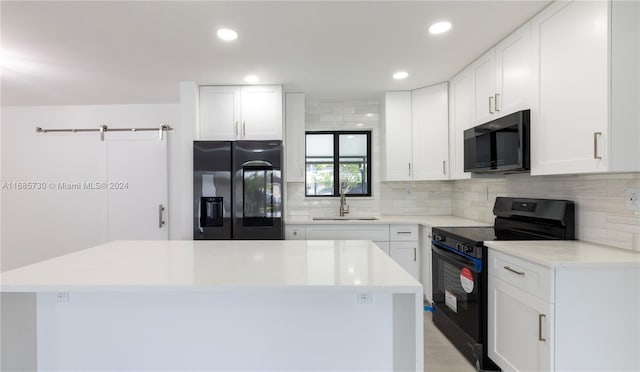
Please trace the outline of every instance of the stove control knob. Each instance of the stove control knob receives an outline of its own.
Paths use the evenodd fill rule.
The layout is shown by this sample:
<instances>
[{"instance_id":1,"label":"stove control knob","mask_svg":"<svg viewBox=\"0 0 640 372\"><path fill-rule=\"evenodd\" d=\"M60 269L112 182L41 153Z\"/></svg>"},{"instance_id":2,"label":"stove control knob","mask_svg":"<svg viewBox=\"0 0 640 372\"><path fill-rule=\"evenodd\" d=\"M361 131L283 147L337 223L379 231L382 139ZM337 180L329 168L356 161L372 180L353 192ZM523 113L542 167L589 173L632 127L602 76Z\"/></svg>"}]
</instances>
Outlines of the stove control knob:
<instances>
[{"instance_id":1,"label":"stove control knob","mask_svg":"<svg viewBox=\"0 0 640 372\"><path fill-rule=\"evenodd\" d=\"M440 242L444 242L446 239L446 237L442 235L434 234L434 236L433 237L435 241Z\"/></svg>"},{"instance_id":2,"label":"stove control knob","mask_svg":"<svg viewBox=\"0 0 640 372\"><path fill-rule=\"evenodd\" d=\"M470 246L464 246L464 253L473 253L474 251L474 247Z\"/></svg>"}]
</instances>

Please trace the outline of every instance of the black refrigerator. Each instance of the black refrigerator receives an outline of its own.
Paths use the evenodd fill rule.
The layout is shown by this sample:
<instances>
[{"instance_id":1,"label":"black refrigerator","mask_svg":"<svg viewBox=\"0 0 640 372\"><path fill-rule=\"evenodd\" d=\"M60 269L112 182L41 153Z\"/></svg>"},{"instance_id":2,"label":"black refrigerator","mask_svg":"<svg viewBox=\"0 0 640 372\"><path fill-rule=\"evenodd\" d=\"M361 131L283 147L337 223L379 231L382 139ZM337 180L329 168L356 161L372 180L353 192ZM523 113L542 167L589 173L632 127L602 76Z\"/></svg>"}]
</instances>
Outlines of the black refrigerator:
<instances>
[{"instance_id":1,"label":"black refrigerator","mask_svg":"<svg viewBox=\"0 0 640 372\"><path fill-rule=\"evenodd\" d=\"M193 211L194 240L211 240L215 239L226 240L234 239L253 240L257 239L272 240L283 239L282 160L282 141L194 141L193 173L194 197Z\"/></svg>"}]
</instances>

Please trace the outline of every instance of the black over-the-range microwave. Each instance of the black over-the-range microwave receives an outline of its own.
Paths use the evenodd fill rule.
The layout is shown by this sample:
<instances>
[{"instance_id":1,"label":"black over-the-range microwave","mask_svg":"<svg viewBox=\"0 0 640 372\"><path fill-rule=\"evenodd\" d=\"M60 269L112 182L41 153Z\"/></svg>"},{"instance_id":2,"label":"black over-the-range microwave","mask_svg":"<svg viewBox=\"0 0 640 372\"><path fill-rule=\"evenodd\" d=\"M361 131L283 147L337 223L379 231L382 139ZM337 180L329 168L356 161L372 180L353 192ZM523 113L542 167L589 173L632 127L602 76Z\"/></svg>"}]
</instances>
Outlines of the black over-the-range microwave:
<instances>
[{"instance_id":1,"label":"black over-the-range microwave","mask_svg":"<svg viewBox=\"0 0 640 372\"><path fill-rule=\"evenodd\" d=\"M495 120L474 127L464 131L464 171L478 173L501 173L524 172L529 171L530 167L530 110L522 110Z\"/></svg>"}]
</instances>

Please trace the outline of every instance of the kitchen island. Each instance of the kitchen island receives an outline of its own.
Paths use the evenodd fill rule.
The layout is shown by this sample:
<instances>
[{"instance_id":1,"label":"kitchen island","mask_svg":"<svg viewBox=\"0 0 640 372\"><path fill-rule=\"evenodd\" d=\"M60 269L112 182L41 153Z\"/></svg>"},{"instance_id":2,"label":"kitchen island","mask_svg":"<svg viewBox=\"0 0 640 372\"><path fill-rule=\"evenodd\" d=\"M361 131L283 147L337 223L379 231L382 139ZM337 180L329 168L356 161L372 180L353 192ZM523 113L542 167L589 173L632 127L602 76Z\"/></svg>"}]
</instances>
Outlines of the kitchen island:
<instances>
[{"instance_id":1,"label":"kitchen island","mask_svg":"<svg viewBox=\"0 0 640 372\"><path fill-rule=\"evenodd\" d=\"M37 323L32 342L38 370L361 370L374 371L423 370L423 339L422 286L375 245L367 241L117 241L2 273L3 304L27 295L36 296L34 319L11 319L22 314L28 318L29 310L3 314L3 332L12 332L26 338L16 327ZM16 342L29 349L29 339ZM22 358L30 352L21 350Z\"/></svg>"}]
</instances>

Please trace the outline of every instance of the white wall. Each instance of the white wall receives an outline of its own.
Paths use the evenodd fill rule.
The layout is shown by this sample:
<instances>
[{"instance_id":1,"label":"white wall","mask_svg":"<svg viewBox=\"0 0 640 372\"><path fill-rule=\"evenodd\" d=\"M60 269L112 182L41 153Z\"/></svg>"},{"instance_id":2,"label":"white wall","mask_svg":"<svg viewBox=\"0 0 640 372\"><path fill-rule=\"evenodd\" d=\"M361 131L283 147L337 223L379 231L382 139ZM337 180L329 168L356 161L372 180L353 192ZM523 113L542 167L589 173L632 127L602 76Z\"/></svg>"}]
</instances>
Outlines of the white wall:
<instances>
[{"instance_id":1,"label":"white wall","mask_svg":"<svg viewBox=\"0 0 640 372\"><path fill-rule=\"evenodd\" d=\"M3 107L2 112L2 184L2 238L1 267L2 271L75 251L105 242L107 237L105 192L94 190L63 190L58 183L91 182L104 181L106 172L105 149L96 132L80 133L35 133L35 127L52 128L95 128L104 123L113 127L156 127L163 123L171 124L179 132L179 104L148 104L141 105ZM16 189L20 182L34 182L48 189ZM173 133L169 132L168 139L171 146Z\"/></svg>"}]
</instances>

